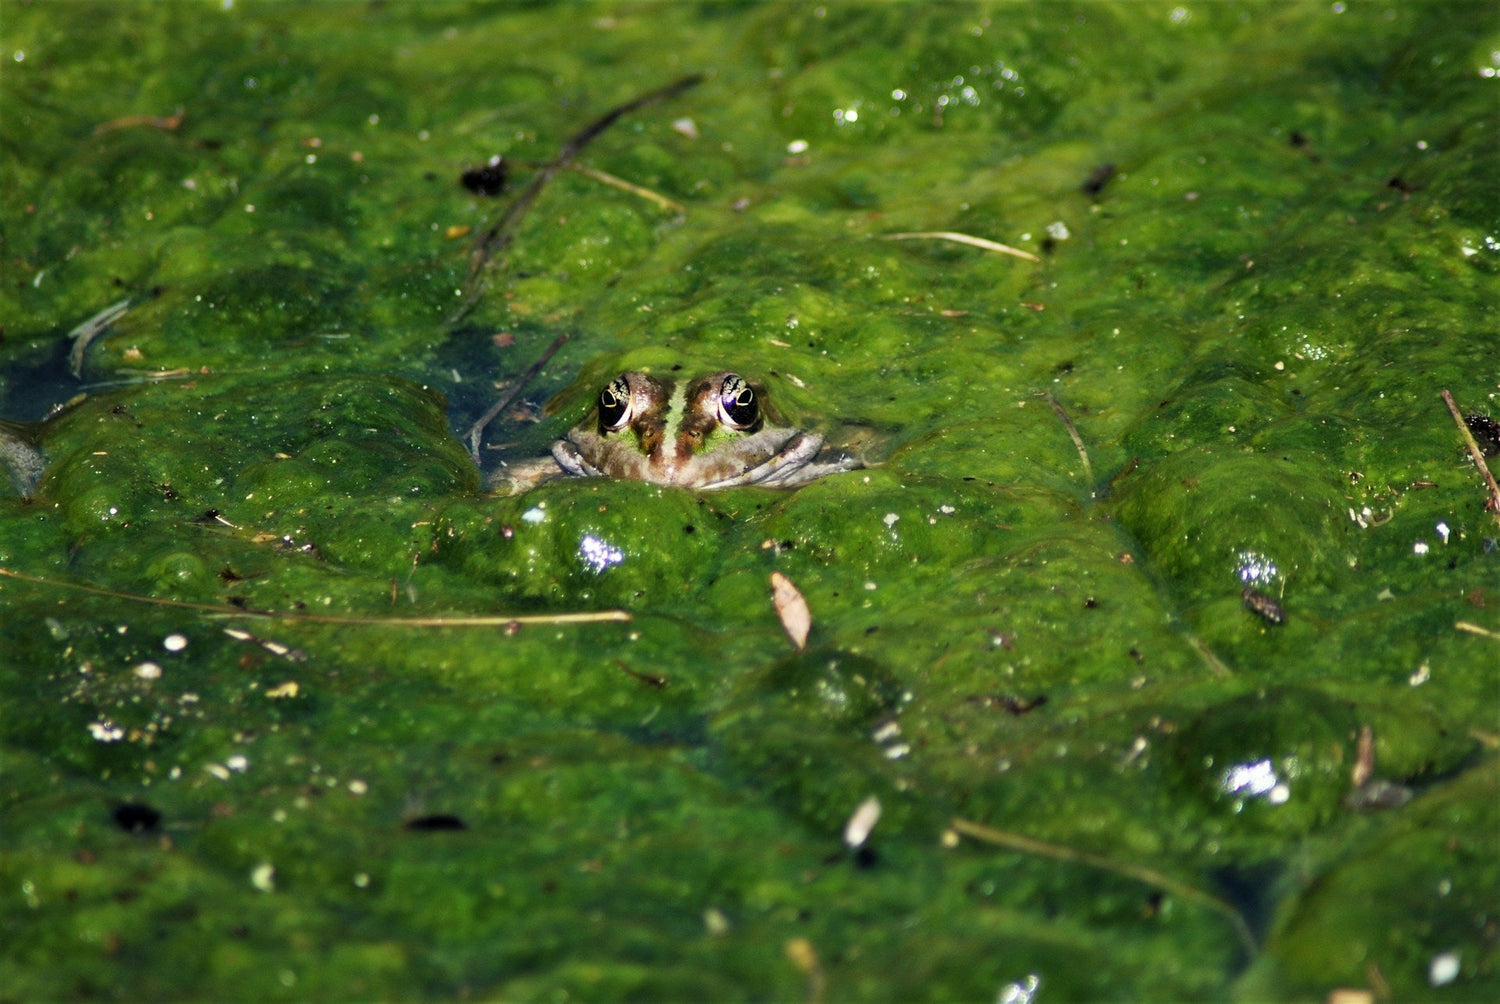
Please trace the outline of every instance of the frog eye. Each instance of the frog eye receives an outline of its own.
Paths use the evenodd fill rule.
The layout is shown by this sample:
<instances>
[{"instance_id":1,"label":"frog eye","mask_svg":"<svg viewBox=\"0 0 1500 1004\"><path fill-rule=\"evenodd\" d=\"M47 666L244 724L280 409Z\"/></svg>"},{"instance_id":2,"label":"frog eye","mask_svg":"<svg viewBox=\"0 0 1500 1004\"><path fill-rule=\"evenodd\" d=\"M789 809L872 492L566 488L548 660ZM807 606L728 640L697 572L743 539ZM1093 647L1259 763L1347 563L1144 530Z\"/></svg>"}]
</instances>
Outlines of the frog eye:
<instances>
[{"instance_id":1,"label":"frog eye","mask_svg":"<svg viewBox=\"0 0 1500 1004\"><path fill-rule=\"evenodd\" d=\"M631 417L631 391L627 379L623 375L614 379L599 393L598 406L601 426L606 431L615 432L625 428Z\"/></svg>"},{"instance_id":2,"label":"frog eye","mask_svg":"<svg viewBox=\"0 0 1500 1004\"><path fill-rule=\"evenodd\" d=\"M759 421L760 411L756 395L750 384L737 374L727 374L722 383L718 398L718 418L723 425L736 430L744 430L753 426Z\"/></svg>"}]
</instances>

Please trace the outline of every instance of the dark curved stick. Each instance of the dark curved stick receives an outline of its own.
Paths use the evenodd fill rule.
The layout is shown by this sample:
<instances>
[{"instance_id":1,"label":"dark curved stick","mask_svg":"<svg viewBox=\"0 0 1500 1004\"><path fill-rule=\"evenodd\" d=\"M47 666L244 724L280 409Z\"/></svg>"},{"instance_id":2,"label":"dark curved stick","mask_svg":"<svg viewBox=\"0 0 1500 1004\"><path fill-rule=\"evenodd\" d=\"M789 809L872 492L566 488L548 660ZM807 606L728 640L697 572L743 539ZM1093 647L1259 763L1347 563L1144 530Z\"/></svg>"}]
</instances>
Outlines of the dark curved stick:
<instances>
[{"instance_id":1,"label":"dark curved stick","mask_svg":"<svg viewBox=\"0 0 1500 1004\"><path fill-rule=\"evenodd\" d=\"M485 429L494 418L517 398L551 358L570 337L566 332L558 336L544 353L522 376L506 395L487 410L482 417L471 426L465 437L472 457L476 463L480 462L479 451Z\"/></svg>"},{"instance_id":2,"label":"dark curved stick","mask_svg":"<svg viewBox=\"0 0 1500 1004\"><path fill-rule=\"evenodd\" d=\"M517 227L548 182L560 171L566 168L586 146L623 116L651 104L674 96L702 82L703 74L693 74L613 108L567 140L553 160L543 166L529 184L493 223L478 235L471 244L469 269L462 288L462 301L457 311L447 320L450 326L461 320L476 306L484 288L484 275L492 259L510 243Z\"/></svg>"}]
</instances>

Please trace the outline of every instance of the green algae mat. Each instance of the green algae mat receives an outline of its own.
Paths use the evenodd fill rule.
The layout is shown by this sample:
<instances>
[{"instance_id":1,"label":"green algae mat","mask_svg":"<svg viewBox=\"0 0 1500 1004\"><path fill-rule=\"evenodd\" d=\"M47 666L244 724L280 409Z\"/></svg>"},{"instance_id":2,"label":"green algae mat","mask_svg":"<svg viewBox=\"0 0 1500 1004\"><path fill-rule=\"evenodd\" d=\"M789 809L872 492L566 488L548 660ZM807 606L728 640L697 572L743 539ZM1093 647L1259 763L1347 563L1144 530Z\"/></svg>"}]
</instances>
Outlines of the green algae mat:
<instances>
[{"instance_id":1,"label":"green algae mat","mask_svg":"<svg viewBox=\"0 0 1500 1004\"><path fill-rule=\"evenodd\" d=\"M627 998L689 1000L1495 999L1500 996L1500 530L1481 467L1500 411L1500 11L1484 3L902 5L11 3L0 9L0 449L10 484L0 503L0 999ZM545 453L619 370L751 375L784 415L868 464L798 489L701 491L595 479L555 480L513 497L486 490L490 470ZM794 647L772 601L772 572L796 585L812 616L807 645ZM463 436L492 403L508 395L473 461Z\"/></svg>"}]
</instances>

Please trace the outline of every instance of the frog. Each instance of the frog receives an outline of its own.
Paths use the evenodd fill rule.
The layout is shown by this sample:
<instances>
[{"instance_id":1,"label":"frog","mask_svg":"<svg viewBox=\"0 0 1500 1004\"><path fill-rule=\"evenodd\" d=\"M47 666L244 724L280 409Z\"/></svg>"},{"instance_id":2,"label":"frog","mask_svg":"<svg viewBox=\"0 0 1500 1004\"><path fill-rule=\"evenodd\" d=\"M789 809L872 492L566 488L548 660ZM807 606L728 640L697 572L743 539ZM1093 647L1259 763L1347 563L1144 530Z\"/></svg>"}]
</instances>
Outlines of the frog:
<instances>
[{"instance_id":1,"label":"frog","mask_svg":"<svg viewBox=\"0 0 1500 1004\"><path fill-rule=\"evenodd\" d=\"M550 457L503 466L491 476L491 488L514 495L544 481L566 477L603 477L700 490L715 490L743 486L790 488L862 466L858 459L845 455L827 456L823 436L775 422L767 412L760 387L734 371L720 370L688 379L660 378L645 372L626 370L608 382L599 392L594 406L584 420L551 445Z\"/></svg>"}]
</instances>

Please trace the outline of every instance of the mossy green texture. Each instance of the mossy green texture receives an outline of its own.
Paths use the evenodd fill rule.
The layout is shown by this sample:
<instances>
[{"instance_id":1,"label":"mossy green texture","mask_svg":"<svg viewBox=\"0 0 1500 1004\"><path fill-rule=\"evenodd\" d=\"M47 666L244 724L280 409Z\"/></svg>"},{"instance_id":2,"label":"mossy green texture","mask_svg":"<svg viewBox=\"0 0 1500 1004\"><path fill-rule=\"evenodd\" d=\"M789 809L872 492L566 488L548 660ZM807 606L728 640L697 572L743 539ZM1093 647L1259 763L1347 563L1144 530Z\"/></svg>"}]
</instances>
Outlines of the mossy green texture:
<instances>
[{"instance_id":1,"label":"mossy green texture","mask_svg":"<svg viewBox=\"0 0 1500 1004\"><path fill-rule=\"evenodd\" d=\"M1500 261L1500 145L1495 134L1500 15L1488 4L245 4L9 4L1 50L0 421L47 459L30 496L0 495L0 998L319 999L479 996L506 999L1325 999L1339 987L1402 999L1499 997L1495 677L1500 528L1438 391L1491 415L1500 389L1492 319ZM761 382L781 420L821 432L871 465L797 489L698 493L634 483L555 481L513 498L485 492L486 471L541 454L622 368L695 373L731 367ZM693 72L702 83L613 123L551 181L483 274L483 294L461 319L471 244L574 133L610 108ZM570 340L490 431L476 467L459 436L562 333ZM814 616L808 649L793 651L770 600L772 571L795 581ZM458 176L503 153L513 180L498 199L466 191ZM129 307L68 366L68 332L122 299ZM845 821L872 796L883 811L863 845L846 845ZM951 230L1022 248L1035 262L923 236ZM1282 606L1279 625L1245 608L1246 585ZM526 619L612 610L631 620L560 624Z\"/></svg>"}]
</instances>

